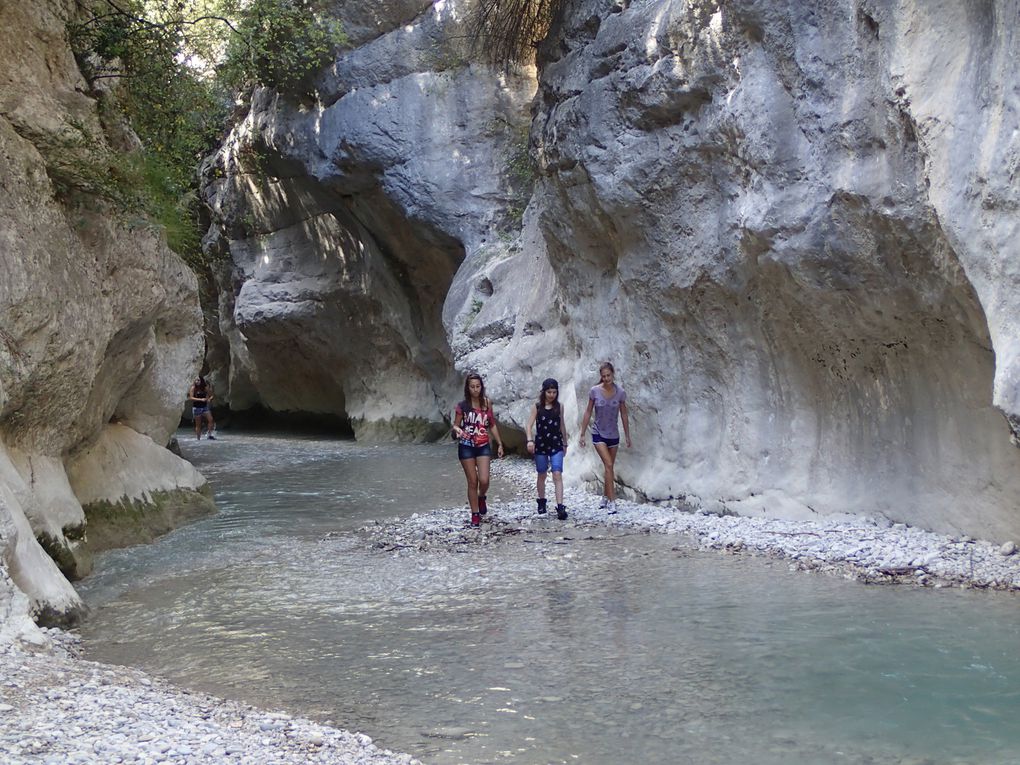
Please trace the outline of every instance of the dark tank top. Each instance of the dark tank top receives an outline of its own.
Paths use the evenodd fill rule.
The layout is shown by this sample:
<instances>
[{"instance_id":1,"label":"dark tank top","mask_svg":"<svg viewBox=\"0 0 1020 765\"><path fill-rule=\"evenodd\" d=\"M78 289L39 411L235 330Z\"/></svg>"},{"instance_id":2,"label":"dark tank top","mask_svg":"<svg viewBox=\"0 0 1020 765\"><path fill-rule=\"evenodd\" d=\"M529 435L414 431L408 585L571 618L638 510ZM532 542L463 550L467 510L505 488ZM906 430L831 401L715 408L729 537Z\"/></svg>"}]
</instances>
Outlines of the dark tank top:
<instances>
[{"instance_id":1,"label":"dark tank top","mask_svg":"<svg viewBox=\"0 0 1020 765\"><path fill-rule=\"evenodd\" d=\"M538 412L536 422L535 445L536 453L547 455L551 455L563 450L563 443L561 429L561 407L558 403L551 409L546 409L542 404L535 404Z\"/></svg>"}]
</instances>

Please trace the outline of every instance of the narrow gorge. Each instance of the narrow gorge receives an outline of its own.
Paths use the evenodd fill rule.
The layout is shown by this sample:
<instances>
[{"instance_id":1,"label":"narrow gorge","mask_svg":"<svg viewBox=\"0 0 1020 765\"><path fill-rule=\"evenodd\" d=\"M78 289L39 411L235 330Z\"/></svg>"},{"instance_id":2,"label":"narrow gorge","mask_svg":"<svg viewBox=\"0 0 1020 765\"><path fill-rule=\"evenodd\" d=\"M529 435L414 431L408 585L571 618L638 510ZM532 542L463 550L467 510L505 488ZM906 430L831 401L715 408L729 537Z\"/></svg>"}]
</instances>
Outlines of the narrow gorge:
<instances>
[{"instance_id":1,"label":"narrow gorge","mask_svg":"<svg viewBox=\"0 0 1020 765\"><path fill-rule=\"evenodd\" d=\"M83 126L112 153L130 151L138 139L103 106L111 91L83 75L66 39L71 0L22 3L0 2L0 179L7 203L0 222L0 532L2 636L32 636L34 623L72 625L82 614L72 581L86 574L97 549L143 541L213 509L201 474L165 448L180 420L187 384L204 365L232 416L254 411L331 418L363 441L443 439L465 371L482 372L511 445L518 445L540 380L557 377L570 423L578 422L601 359L610 359L628 392L635 446L620 459L618 478L631 495L683 510L792 519L860 515L999 542L1020 538L1020 340L1020 260L1016 259L1020 119L1018 115L1017 4L846 0L811 3L585 0L560 3L531 65L503 70L470 45L471 0L331 2L348 40L305 95L260 88L239 98L220 148L200 162L205 261L196 274L169 246L158 227L111 211L68 188L61 141ZM589 449L571 463L571 481L594 481L597 463Z\"/></svg>"}]
</instances>

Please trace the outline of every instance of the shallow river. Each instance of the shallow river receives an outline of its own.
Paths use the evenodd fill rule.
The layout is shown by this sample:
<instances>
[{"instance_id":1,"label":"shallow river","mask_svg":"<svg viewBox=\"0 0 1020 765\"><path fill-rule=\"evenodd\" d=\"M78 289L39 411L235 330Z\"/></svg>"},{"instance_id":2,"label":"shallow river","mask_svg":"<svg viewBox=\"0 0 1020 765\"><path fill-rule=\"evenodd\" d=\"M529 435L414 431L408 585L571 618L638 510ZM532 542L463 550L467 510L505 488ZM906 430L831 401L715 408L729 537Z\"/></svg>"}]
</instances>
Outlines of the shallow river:
<instances>
[{"instance_id":1,"label":"shallow river","mask_svg":"<svg viewBox=\"0 0 1020 765\"><path fill-rule=\"evenodd\" d=\"M308 438L230 435L217 442L185 440L183 449L214 485L220 513L146 546L105 554L80 589L94 612L83 628L88 658L138 666L179 684L367 732L380 744L440 765L459 763L699 763L817 764L826 763L1016 763L1020 756L1020 601L1008 594L866 586L820 575L790 572L783 563L692 550L676 537L581 529L549 520L547 529L486 546L462 545L459 552L386 551L373 547L357 529L376 519L464 504L462 475L451 446L369 446ZM490 508L514 496L509 486L492 486Z\"/></svg>"}]
</instances>

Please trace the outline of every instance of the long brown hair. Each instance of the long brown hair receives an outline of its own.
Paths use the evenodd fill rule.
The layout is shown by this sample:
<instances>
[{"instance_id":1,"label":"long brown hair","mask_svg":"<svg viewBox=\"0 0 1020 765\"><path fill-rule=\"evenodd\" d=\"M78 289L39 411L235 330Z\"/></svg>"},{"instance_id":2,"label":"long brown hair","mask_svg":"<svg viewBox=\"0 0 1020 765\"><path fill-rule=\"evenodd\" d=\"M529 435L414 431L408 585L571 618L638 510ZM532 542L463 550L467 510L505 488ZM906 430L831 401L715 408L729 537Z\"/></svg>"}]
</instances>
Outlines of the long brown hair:
<instances>
[{"instance_id":1,"label":"long brown hair","mask_svg":"<svg viewBox=\"0 0 1020 765\"><path fill-rule=\"evenodd\" d=\"M464 384L464 401L467 408L471 408L472 402L471 394L469 388L469 384L471 380L478 380L481 386L480 395L480 408L484 409L489 408L485 405L487 401L484 382L480 374L472 372L466 376Z\"/></svg>"},{"instance_id":2,"label":"long brown hair","mask_svg":"<svg viewBox=\"0 0 1020 765\"><path fill-rule=\"evenodd\" d=\"M601 383L601 374L603 370L607 369L612 372L615 378L615 369L612 363L608 361L605 361L600 364L599 369L599 383Z\"/></svg>"}]
</instances>

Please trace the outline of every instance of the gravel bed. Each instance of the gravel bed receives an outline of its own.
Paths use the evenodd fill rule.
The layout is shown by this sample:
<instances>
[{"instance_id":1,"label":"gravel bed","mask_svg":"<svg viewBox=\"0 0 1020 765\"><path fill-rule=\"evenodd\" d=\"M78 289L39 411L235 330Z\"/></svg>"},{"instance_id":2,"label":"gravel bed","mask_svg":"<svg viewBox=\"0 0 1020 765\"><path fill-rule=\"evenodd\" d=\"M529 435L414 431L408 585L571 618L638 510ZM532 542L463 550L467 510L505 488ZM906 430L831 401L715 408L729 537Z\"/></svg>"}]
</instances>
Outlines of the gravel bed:
<instances>
[{"instance_id":1,"label":"gravel bed","mask_svg":"<svg viewBox=\"0 0 1020 765\"><path fill-rule=\"evenodd\" d=\"M965 536L952 537L874 518L863 517L810 521L793 521L721 515L618 500L615 514L598 507L598 497L577 488L567 488L564 497L570 518L556 522L554 513L536 515L534 499L534 470L530 461L510 458L493 462L493 473L511 483L517 491L512 499L490 498L490 514L479 530L464 526L469 514L464 508L450 508L414 514L410 518L389 524L373 524L362 529L379 547L429 549L470 543L494 544L536 524L563 524L564 528L616 527L682 535L699 548L788 559L792 568L821 571L868 583L899 583L935 587L953 586L1005 590L1020 590L1020 558L1013 543L999 545ZM551 480L546 491L551 496Z\"/></svg>"},{"instance_id":2,"label":"gravel bed","mask_svg":"<svg viewBox=\"0 0 1020 765\"><path fill-rule=\"evenodd\" d=\"M244 704L181 690L134 669L81 660L75 635L57 630L44 630L50 645L38 650L12 643L0 647L0 761L7 765L68 765L128 763L151 765L233 765L408 765L419 762L410 756L377 748L368 736L340 730L283 713L263 711Z\"/></svg>"}]
</instances>

